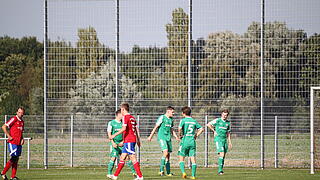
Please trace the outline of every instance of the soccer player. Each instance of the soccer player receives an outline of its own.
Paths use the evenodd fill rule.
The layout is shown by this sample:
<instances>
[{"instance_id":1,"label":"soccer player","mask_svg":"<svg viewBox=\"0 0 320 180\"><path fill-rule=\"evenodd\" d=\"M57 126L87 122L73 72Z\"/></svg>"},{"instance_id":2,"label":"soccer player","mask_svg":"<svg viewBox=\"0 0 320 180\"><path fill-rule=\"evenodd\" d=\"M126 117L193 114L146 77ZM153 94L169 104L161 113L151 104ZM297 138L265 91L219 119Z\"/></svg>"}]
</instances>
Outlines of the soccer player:
<instances>
[{"instance_id":1,"label":"soccer player","mask_svg":"<svg viewBox=\"0 0 320 180\"><path fill-rule=\"evenodd\" d=\"M224 161L227 151L228 153L228 148L231 149L232 147L230 131L230 121L227 120L229 114L229 110L228 109L224 109L221 113L221 117L213 120L207 124L207 127L211 129L214 133L215 134L214 141L216 146L216 150L219 156L218 159L218 175L223 175L224 173L223 171Z\"/></svg>"},{"instance_id":2,"label":"soccer player","mask_svg":"<svg viewBox=\"0 0 320 180\"><path fill-rule=\"evenodd\" d=\"M111 158L108 164L108 168L107 177L110 178L111 178L112 174L113 166L114 168L115 161L120 155L122 151L123 145L123 138L121 134L117 136L112 140L110 140L110 156ZM114 134L119 131L122 127L122 118L121 111L120 109L115 112L116 118L113 120L109 121L107 129L108 137L110 138L112 134ZM136 176L136 173L133 166L132 162L129 159L128 163L128 167L129 166L133 175Z\"/></svg>"},{"instance_id":3,"label":"soccer player","mask_svg":"<svg viewBox=\"0 0 320 180\"><path fill-rule=\"evenodd\" d=\"M6 135L7 135L8 139L8 145L9 151L11 158L6 164L6 165L1 173L1 175L2 179L7 180L8 180L7 176L6 175L7 171L12 167L12 172L10 180L19 180L16 176L18 164L19 157L21 154L22 150L22 146L24 143L23 135L24 127L24 122L22 119L23 115L24 117L25 110L23 107L19 107L17 111L16 116L13 117L1 127ZM9 132L7 128L11 128Z\"/></svg>"},{"instance_id":4,"label":"soccer player","mask_svg":"<svg viewBox=\"0 0 320 180\"><path fill-rule=\"evenodd\" d=\"M119 131L114 134L110 136L110 140L114 139L116 136L123 133L124 144L123 146L122 153L120 157L120 161L118 165L117 169L113 176L111 176L111 179L116 180L121 171L124 166L126 157L129 156L129 158L132 162L135 170L137 174L137 178L134 180L143 180L143 177L141 172L139 163L137 160L135 153L135 144L137 144L140 148L140 137L138 128L136 127L137 125L135 118L131 115L129 113L129 103L125 103L121 105L121 113L123 117L123 122L122 127Z\"/></svg>"},{"instance_id":5,"label":"soccer player","mask_svg":"<svg viewBox=\"0 0 320 180\"><path fill-rule=\"evenodd\" d=\"M148 138L148 141L151 141L153 136L158 128L158 141L163 154L160 163L160 170L159 175L163 176L164 174L164 167L166 167L166 172L168 177L173 175L170 170L170 154L172 151L171 133L177 139L175 140L179 140L178 136L177 135L173 129L173 122L174 108L170 106L168 106L166 110L166 113L158 117L156 124Z\"/></svg>"},{"instance_id":6,"label":"soccer player","mask_svg":"<svg viewBox=\"0 0 320 180\"><path fill-rule=\"evenodd\" d=\"M203 132L203 128L202 127L196 120L191 117L191 108L186 106L182 108L182 116L184 117L180 122L178 130L180 137L182 137L178 153L179 159L179 164L182 174L182 178L187 178L187 176L185 170L185 164L184 160L186 156L189 156L191 160L192 164L192 174L191 179L195 179L196 173L196 168L197 168L195 156L196 154L196 138Z\"/></svg>"}]
</instances>

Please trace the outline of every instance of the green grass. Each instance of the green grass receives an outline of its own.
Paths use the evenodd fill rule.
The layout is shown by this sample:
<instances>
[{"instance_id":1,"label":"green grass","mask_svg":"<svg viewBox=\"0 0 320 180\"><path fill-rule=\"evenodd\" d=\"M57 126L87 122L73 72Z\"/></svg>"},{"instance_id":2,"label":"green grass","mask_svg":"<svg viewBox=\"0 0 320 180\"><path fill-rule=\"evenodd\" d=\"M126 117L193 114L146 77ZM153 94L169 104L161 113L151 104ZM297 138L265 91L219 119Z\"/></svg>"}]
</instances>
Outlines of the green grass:
<instances>
[{"instance_id":1,"label":"green grass","mask_svg":"<svg viewBox=\"0 0 320 180\"><path fill-rule=\"evenodd\" d=\"M258 169L238 168L225 168L225 175L221 176L216 175L216 168L198 168L197 173L197 179L202 180L210 180L208 179L221 180L248 179L253 180L257 179L258 180L302 180L316 180L320 179L320 172L313 175L309 175L309 170L305 169L268 169L262 170ZM18 169L18 173L17 176L23 180L58 180L75 180L102 179L100 180L106 179L106 172L105 168L98 167L100 168L71 168L49 169L46 170L42 169ZM171 177L161 177L157 175L158 168L142 167L142 171L144 175L144 179L157 180L161 180L182 179L180 175L181 173L179 169L174 169L172 170L175 176ZM120 175L118 179L123 180L134 179L129 172L128 168L124 168ZM187 174L190 174L190 170L187 170ZM10 176L10 173L6 174Z\"/></svg>"}]
</instances>

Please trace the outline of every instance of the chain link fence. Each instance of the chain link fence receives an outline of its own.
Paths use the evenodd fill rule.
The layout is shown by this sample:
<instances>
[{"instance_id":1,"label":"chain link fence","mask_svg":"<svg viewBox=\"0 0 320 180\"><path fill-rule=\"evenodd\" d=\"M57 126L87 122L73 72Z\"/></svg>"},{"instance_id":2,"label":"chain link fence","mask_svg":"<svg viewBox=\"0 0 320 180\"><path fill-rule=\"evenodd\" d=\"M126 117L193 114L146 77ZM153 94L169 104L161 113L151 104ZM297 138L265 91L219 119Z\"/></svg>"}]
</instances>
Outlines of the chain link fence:
<instances>
[{"instance_id":1,"label":"chain link fence","mask_svg":"<svg viewBox=\"0 0 320 180\"><path fill-rule=\"evenodd\" d=\"M142 147L139 151L139 158L142 165L158 165L160 152L156 139L151 142L145 141L154 125L158 116L165 112L166 106L174 106L177 112L174 118L176 131L180 117L180 109L184 106L191 106L195 118L204 126L209 121L220 116L219 110L224 107L229 108L231 112L230 119L232 126L233 149L226 156L226 167L310 167L310 122L309 118L310 86L320 86L319 66L320 36L319 12L320 2L311 0L305 1L274 0L266 1L248 0L244 1L232 0L205 0L201 1L183 0L46 0L44 4L45 64L45 116L26 116L26 137L33 137L31 144L31 167L107 165L109 148L106 132L107 121L114 119L114 113L122 102L130 102L132 114L138 119L143 141ZM212 133L208 131L197 140L197 157L199 166L216 166L216 157ZM178 143L173 140L173 160L176 154Z\"/></svg>"}]
</instances>

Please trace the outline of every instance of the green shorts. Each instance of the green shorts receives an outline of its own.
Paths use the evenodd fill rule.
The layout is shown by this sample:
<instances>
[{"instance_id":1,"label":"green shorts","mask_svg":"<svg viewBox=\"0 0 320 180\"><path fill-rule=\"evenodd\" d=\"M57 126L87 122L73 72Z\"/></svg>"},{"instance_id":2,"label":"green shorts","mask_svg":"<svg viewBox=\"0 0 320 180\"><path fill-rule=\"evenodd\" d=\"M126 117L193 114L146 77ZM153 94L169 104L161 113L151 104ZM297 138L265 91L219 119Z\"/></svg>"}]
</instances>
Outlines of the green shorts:
<instances>
[{"instance_id":1,"label":"green shorts","mask_svg":"<svg viewBox=\"0 0 320 180\"><path fill-rule=\"evenodd\" d=\"M217 153L223 152L226 153L228 152L228 144L226 140L215 140L216 150Z\"/></svg>"},{"instance_id":2,"label":"green shorts","mask_svg":"<svg viewBox=\"0 0 320 180\"><path fill-rule=\"evenodd\" d=\"M110 157L119 157L121 155L122 151L122 148L124 147L119 147L119 146L116 148L114 148L111 144L110 146Z\"/></svg>"},{"instance_id":3,"label":"green shorts","mask_svg":"<svg viewBox=\"0 0 320 180\"><path fill-rule=\"evenodd\" d=\"M196 146L194 145L186 145L180 144L178 154L180 156L187 157L185 156L194 157L196 154Z\"/></svg>"},{"instance_id":4,"label":"green shorts","mask_svg":"<svg viewBox=\"0 0 320 180\"><path fill-rule=\"evenodd\" d=\"M171 153L172 151L172 145L171 140L167 141L168 140L158 139L159 144L162 151L167 150Z\"/></svg>"}]
</instances>

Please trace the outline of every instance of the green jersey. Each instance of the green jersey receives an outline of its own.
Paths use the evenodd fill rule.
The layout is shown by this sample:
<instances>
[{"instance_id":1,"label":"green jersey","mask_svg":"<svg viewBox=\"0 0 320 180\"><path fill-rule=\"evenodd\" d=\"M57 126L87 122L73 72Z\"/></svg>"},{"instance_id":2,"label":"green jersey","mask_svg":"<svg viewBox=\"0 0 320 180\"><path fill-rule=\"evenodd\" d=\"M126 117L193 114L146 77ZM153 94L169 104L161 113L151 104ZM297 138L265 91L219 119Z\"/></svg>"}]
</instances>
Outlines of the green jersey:
<instances>
[{"instance_id":1,"label":"green jersey","mask_svg":"<svg viewBox=\"0 0 320 180\"><path fill-rule=\"evenodd\" d=\"M159 127L158 132L158 137L159 141L160 139L168 141L171 140L171 130L173 126L173 118L171 117L169 118L165 115L161 115L157 120L156 125L160 126Z\"/></svg>"},{"instance_id":2,"label":"green jersey","mask_svg":"<svg viewBox=\"0 0 320 180\"><path fill-rule=\"evenodd\" d=\"M120 120L120 122L115 119L110 121L109 121L107 129L107 132L111 132L111 134L115 134L117 132L121 130L122 126L122 122ZM123 137L122 134L117 135L114 139L113 139L116 144L117 144L123 141Z\"/></svg>"},{"instance_id":3,"label":"green jersey","mask_svg":"<svg viewBox=\"0 0 320 180\"><path fill-rule=\"evenodd\" d=\"M183 137L181 143L195 144L195 140L194 137L196 133L196 130L202 128L202 127L196 120L191 117L186 117L180 120L179 128L181 128L183 133Z\"/></svg>"},{"instance_id":4,"label":"green jersey","mask_svg":"<svg viewBox=\"0 0 320 180\"><path fill-rule=\"evenodd\" d=\"M211 121L210 123L215 129L215 138L220 138L218 139L226 140L227 138L227 132L228 134L231 130L230 129L230 121L226 120L224 120L220 117L221 118L217 118Z\"/></svg>"}]
</instances>

